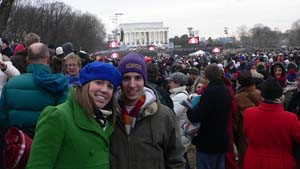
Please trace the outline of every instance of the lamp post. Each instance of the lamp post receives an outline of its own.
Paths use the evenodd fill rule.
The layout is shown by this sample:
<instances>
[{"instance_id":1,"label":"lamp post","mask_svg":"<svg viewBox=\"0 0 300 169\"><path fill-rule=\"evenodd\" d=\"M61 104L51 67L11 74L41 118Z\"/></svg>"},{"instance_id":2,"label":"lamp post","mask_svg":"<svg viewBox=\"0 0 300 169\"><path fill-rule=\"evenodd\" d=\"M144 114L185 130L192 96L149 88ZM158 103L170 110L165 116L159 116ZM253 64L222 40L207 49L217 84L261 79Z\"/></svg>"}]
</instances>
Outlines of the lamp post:
<instances>
[{"instance_id":1,"label":"lamp post","mask_svg":"<svg viewBox=\"0 0 300 169\"><path fill-rule=\"evenodd\" d=\"M224 38L226 38L225 43L225 47L227 47L228 41L228 27L224 27L224 33L226 37Z\"/></svg>"},{"instance_id":2,"label":"lamp post","mask_svg":"<svg viewBox=\"0 0 300 169\"><path fill-rule=\"evenodd\" d=\"M192 34L194 34L193 31L193 27L189 27L187 28L189 33L189 37L195 36Z\"/></svg>"},{"instance_id":3,"label":"lamp post","mask_svg":"<svg viewBox=\"0 0 300 169\"><path fill-rule=\"evenodd\" d=\"M117 36L119 35L119 25L118 20L119 22L119 16L121 16L124 14L122 13L115 13L112 19L114 24L115 24L115 28L112 32L113 37L112 35L113 40L117 41L118 40Z\"/></svg>"}]
</instances>

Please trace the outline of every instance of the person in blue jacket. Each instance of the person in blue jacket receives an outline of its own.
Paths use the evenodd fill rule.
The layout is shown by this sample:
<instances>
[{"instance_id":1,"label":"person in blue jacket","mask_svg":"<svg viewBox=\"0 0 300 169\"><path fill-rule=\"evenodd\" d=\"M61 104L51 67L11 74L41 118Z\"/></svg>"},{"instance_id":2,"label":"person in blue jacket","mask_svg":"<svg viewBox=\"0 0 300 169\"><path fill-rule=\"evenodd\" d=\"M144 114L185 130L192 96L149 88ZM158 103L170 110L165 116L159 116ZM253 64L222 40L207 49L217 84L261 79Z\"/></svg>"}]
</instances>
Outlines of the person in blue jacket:
<instances>
[{"instance_id":1,"label":"person in blue jacket","mask_svg":"<svg viewBox=\"0 0 300 169\"><path fill-rule=\"evenodd\" d=\"M23 130L27 134L31 137L33 137L36 123L41 111L47 106L52 105L58 105L66 100L69 88L68 85L68 79L61 74L52 74L49 64L50 55L47 45L40 43L35 43L28 47L28 51L27 62L29 63L27 67L27 72L15 77L11 78L2 89L2 93L0 101L0 125L1 133L5 133L6 129L12 126L16 126Z\"/></svg>"},{"instance_id":2,"label":"person in blue jacket","mask_svg":"<svg viewBox=\"0 0 300 169\"><path fill-rule=\"evenodd\" d=\"M1 152L4 146L3 142L4 134L9 127L15 126L24 131L28 135L33 138L35 131L35 126L40 113L46 106L53 105L57 105L65 101L69 90L68 79L61 74L52 74L51 70L49 66L50 55L47 45L40 43L34 43L28 47L28 56L26 57L28 65L26 73L10 78L3 88L0 101L0 152ZM0 169L2 165L2 158L0 153Z\"/></svg>"}]
</instances>

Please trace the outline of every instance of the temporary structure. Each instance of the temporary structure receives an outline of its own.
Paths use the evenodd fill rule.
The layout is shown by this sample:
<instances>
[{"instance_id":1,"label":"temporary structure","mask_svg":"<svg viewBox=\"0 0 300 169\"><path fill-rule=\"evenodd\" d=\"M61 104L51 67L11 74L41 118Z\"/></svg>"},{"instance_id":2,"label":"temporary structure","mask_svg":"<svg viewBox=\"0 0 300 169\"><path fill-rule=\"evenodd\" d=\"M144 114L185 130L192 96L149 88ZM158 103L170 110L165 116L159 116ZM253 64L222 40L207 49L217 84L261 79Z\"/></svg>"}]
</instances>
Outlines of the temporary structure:
<instances>
[{"instance_id":1,"label":"temporary structure","mask_svg":"<svg viewBox=\"0 0 300 169\"><path fill-rule=\"evenodd\" d=\"M205 55L205 52L202 50L200 50L193 53L190 53L189 56L200 56L201 54L201 56Z\"/></svg>"}]
</instances>

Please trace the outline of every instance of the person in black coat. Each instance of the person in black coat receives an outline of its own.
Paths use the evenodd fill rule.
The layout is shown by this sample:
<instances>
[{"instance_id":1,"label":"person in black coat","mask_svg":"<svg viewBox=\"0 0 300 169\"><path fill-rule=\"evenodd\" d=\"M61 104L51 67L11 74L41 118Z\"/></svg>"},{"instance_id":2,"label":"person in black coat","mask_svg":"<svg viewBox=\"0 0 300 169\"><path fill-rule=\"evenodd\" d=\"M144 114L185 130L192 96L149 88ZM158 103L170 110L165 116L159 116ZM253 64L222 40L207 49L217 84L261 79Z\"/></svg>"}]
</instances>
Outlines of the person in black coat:
<instances>
[{"instance_id":1,"label":"person in black coat","mask_svg":"<svg viewBox=\"0 0 300 169\"><path fill-rule=\"evenodd\" d=\"M10 49L9 42L7 39L2 39L1 51L2 55L6 55L7 57L11 57L13 55L13 51L11 47Z\"/></svg>"},{"instance_id":2,"label":"person in black coat","mask_svg":"<svg viewBox=\"0 0 300 169\"><path fill-rule=\"evenodd\" d=\"M202 95L199 103L196 105L194 109L190 109L187 113L189 121L197 123L200 122L200 127L199 134L191 141L196 147L197 151L196 160L197 169L200 168L207 168L203 166L209 166L216 169L224 169L225 165L225 154L228 150L229 146L228 121L231 108L231 104L232 98L230 92L222 80L222 70L215 64L211 64L206 67L204 72L205 76L209 82Z\"/></svg>"},{"instance_id":3,"label":"person in black coat","mask_svg":"<svg viewBox=\"0 0 300 169\"><path fill-rule=\"evenodd\" d=\"M293 92L292 96L290 100L287 104L287 111L293 112L293 113L297 114L299 120L300 110L300 73L298 73L296 77L296 89L293 90Z\"/></svg>"},{"instance_id":4,"label":"person in black coat","mask_svg":"<svg viewBox=\"0 0 300 169\"><path fill-rule=\"evenodd\" d=\"M300 73L298 73L296 77L296 88L292 91L292 95L288 102L287 103L287 111L294 113L297 115L298 119L300 119ZM299 154L299 144L295 143L294 142L293 150L293 154L296 160L297 168L298 169L300 168L299 159L300 155Z\"/></svg>"},{"instance_id":5,"label":"person in black coat","mask_svg":"<svg viewBox=\"0 0 300 169\"><path fill-rule=\"evenodd\" d=\"M147 77L148 81L147 82L147 86L151 88L156 92L161 103L167 106L173 111L174 111L174 105L172 100L169 94L163 87L158 85L160 83L164 80L163 79L159 71L159 69L158 65L152 63L148 63L147 66L147 72L148 76Z\"/></svg>"}]
</instances>

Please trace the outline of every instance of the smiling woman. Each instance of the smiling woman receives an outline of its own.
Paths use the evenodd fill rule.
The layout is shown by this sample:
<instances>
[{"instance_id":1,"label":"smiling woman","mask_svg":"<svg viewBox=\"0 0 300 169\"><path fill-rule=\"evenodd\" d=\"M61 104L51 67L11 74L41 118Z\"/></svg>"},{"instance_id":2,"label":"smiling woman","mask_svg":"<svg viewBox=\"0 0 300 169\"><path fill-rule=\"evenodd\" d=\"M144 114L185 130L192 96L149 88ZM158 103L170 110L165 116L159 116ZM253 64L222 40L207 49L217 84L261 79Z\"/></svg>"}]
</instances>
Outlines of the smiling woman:
<instances>
[{"instance_id":1,"label":"smiling woman","mask_svg":"<svg viewBox=\"0 0 300 169\"><path fill-rule=\"evenodd\" d=\"M70 169L78 168L85 169L94 169L98 168L109 169L109 138L112 133L115 114L115 103L113 95L121 81L121 74L115 67L107 63L99 62L88 63L80 72L79 79L79 86L75 86L73 90L69 94L69 96L66 102L58 106L48 106L41 114L37 126L36 134L33 142L27 167L29 169L63 168Z\"/></svg>"},{"instance_id":2,"label":"smiling woman","mask_svg":"<svg viewBox=\"0 0 300 169\"><path fill-rule=\"evenodd\" d=\"M77 55L75 53L71 52L71 53L67 55L64 59L64 64L63 71L66 76L69 80L69 84L77 84L79 81L79 72L81 68L82 64L81 58Z\"/></svg>"}]
</instances>

